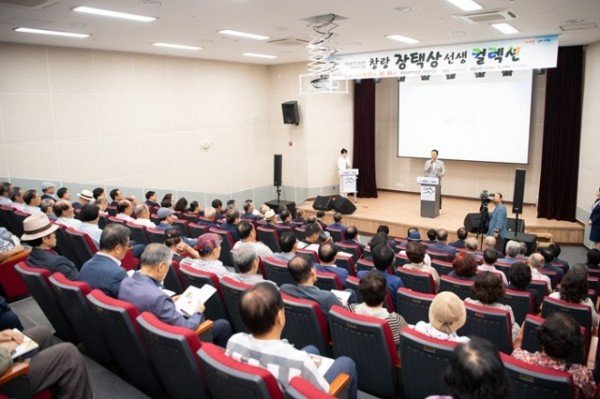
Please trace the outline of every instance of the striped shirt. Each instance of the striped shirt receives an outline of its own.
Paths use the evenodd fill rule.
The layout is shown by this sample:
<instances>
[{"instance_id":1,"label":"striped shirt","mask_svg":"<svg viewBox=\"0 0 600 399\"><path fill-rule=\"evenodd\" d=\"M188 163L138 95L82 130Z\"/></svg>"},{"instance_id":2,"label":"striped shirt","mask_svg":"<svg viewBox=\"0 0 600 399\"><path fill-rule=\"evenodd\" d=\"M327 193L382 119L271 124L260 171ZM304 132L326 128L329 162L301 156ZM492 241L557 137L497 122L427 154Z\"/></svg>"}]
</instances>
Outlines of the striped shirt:
<instances>
[{"instance_id":1,"label":"striped shirt","mask_svg":"<svg viewBox=\"0 0 600 399\"><path fill-rule=\"evenodd\" d=\"M180 262L180 266L186 265L195 269L212 273L216 275L220 279L226 276L235 277L230 275L232 274L223 264L220 260L206 260L189 258L185 258Z\"/></svg>"}]
</instances>

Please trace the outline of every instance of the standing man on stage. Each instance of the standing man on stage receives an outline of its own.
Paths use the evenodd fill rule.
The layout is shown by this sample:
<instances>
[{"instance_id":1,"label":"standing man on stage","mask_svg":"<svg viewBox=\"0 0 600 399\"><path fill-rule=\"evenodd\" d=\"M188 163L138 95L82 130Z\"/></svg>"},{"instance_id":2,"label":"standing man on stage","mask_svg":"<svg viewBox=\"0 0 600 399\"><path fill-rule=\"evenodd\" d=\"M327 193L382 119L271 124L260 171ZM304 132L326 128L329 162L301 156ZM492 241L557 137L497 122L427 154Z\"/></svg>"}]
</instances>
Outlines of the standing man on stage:
<instances>
[{"instance_id":1,"label":"standing man on stage","mask_svg":"<svg viewBox=\"0 0 600 399\"><path fill-rule=\"evenodd\" d=\"M446 171L444 162L438 159L438 150L434 149L431 152L431 158L425 162L424 170L426 177L437 177L439 180L440 200L440 210L442 206L441 190L442 178L445 175Z\"/></svg>"},{"instance_id":2,"label":"standing man on stage","mask_svg":"<svg viewBox=\"0 0 600 399\"><path fill-rule=\"evenodd\" d=\"M503 197L501 193L496 193L493 201L495 205L495 209L490 215L489 228L487 234L489 236L493 236L496 238L497 242L496 248L504 253L504 244L507 234L507 213L506 208L503 203Z\"/></svg>"},{"instance_id":3,"label":"standing man on stage","mask_svg":"<svg viewBox=\"0 0 600 399\"><path fill-rule=\"evenodd\" d=\"M340 156L337 161L338 174L345 170L352 169L352 165L351 160L348 156L348 152L345 148L341 148ZM340 196L347 197L346 193L342 191L342 179L340 176L339 181L339 188ZM354 202L357 202L356 195L358 194L354 193Z\"/></svg>"}]
</instances>

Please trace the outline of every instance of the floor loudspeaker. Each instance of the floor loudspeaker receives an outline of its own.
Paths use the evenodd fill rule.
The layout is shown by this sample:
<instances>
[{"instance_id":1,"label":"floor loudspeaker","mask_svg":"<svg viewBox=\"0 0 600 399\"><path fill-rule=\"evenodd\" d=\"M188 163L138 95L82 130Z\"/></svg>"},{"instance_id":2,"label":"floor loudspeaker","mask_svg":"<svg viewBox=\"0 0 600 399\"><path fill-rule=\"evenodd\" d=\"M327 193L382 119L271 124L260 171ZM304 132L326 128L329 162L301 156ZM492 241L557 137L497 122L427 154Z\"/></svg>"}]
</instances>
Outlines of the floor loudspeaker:
<instances>
[{"instance_id":1,"label":"floor loudspeaker","mask_svg":"<svg viewBox=\"0 0 600 399\"><path fill-rule=\"evenodd\" d=\"M338 212L342 214L352 214L356 209L356 207L351 201L344 197L340 196L339 196L334 200L333 204L333 208Z\"/></svg>"},{"instance_id":2,"label":"floor loudspeaker","mask_svg":"<svg viewBox=\"0 0 600 399\"><path fill-rule=\"evenodd\" d=\"M466 230L470 233L478 233L479 231L479 226L481 218L480 213L470 213L466 215L466 216L463 224ZM487 225L486 227L486 233L487 231Z\"/></svg>"},{"instance_id":3,"label":"floor loudspeaker","mask_svg":"<svg viewBox=\"0 0 600 399\"><path fill-rule=\"evenodd\" d=\"M328 211L332 209L333 209L333 202L332 197L328 196L317 196L313 204L313 209L318 210Z\"/></svg>"}]
</instances>

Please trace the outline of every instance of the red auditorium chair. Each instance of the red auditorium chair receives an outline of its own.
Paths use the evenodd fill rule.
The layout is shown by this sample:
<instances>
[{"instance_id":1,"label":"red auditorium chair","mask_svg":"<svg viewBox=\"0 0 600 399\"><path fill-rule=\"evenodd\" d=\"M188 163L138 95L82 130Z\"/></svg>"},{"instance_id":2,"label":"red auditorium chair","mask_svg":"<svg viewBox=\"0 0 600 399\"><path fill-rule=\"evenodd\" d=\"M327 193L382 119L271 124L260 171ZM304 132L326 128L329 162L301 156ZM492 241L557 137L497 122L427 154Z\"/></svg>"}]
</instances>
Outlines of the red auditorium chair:
<instances>
[{"instance_id":1,"label":"red auditorium chair","mask_svg":"<svg viewBox=\"0 0 600 399\"><path fill-rule=\"evenodd\" d=\"M361 250L359 245L357 244L346 244L341 242L337 242L334 244L338 251L342 251L348 253L352 255L355 262L356 262L361 258L362 254L362 250Z\"/></svg>"},{"instance_id":2,"label":"red auditorium chair","mask_svg":"<svg viewBox=\"0 0 600 399\"><path fill-rule=\"evenodd\" d=\"M399 373L400 361L389 325L385 320L373 317L355 314L344 308L334 305L329 312L329 321L333 346L333 357L347 356L354 360L357 368L358 382L358 389L379 397L396 397L399 391ZM421 379L424 371L420 371Z\"/></svg>"},{"instance_id":3,"label":"red auditorium chair","mask_svg":"<svg viewBox=\"0 0 600 399\"><path fill-rule=\"evenodd\" d=\"M294 280L291 276L287 268L287 261L279 259L272 257L265 257L263 261L266 277L269 280L275 282L279 286L287 283L291 284L295 284Z\"/></svg>"},{"instance_id":4,"label":"red auditorium chair","mask_svg":"<svg viewBox=\"0 0 600 399\"><path fill-rule=\"evenodd\" d=\"M437 272L440 277L444 275L448 275L452 270L453 272L452 264L451 262L447 262L439 260L436 260L432 259L432 263L431 266L436 269Z\"/></svg>"},{"instance_id":5,"label":"red auditorium chair","mask_svg":"<svg viewBox=\"0 0 600 399\"><path fill-rule=\"evenodd\" d=\"M79 260L72 245L69 237L65 232L66 227L62 225L54 223L60 227L55 231L57 241L56 250L60 255L64 256L74 263L78 269L81 269L82 265Z\"/></svg>"},{"instance_id":6,"label":"red auditorium chair","mask_svg":"<svg viewBox=\"0 0 600 399\"><path fill-rule=\"evenodd\" d=\"M498 302L511 306L517 324L521 325L525 319L526 315L534 312L533 305L533 296L530 292L526 291L521 291L509 289L506 289L505 295L498 300Z\"/></svg>"},{"instance_id":7,"label":"red auditorium chair","mask_svg":"<svg viewBox=\"0 0 600 399\"><path fill-rule=\"evenodd\" d=\"M178 261L173 260L165 278L164 283L165 288L174 292L178 294L182 293L184 290Z\"/></svg>"},{"instance_id":8,"label":"red auditorium chair","mask_svg":"<svg viewBox=\"0 0 600 399\"><path fill-rule=\"evenodd\" d=\"M177 227L180 231L183 236L191 237L191 233L188 227L189 223L188 221L182 219L178 219L174 221L173 222L173 227Z\"/></svg>"},{"instance_id":9,"label":"red auditorium chair","mask_svg":"<svg viewBox=\"0 0 600 399\"><path fill-rule=\"evenodd\" d=\"M68 227L64 230L66 235L69 239L71 243L73 249L78 259L80 264L82 265L88 260L92 258L97 251L96 246L91 238L87 234L74 229L70 227Z\"/></svg>"},{"instance_id":10,"label":"red auditorium chair","mask_svg":"<svg viewBox=\"0 0 600 399\"><path fill-rule=\"evenodd\" d=\"M552 288L555 289L556 287L560 282L558 278L558 274L557 273L553 271L547 270L542 269L540 272L550 278Z\"/></svg>"},{"instance_id":11,"label":"red auditorium chair","mask_svg":"<svg viewBox=\"0 0 600 399\"><path fill-rule=\"evenodd\" d=\"M52 392L52 386L34 395L31 394L31 390L29 380L27 376L30 370L30 362L22 361L14 364L10 367L2 374L0 376L0 398L13 398L26 399L30 398L39 399L50 399L53 397Z\"/></svg>"},{"instance_id":12,"label":"red auditorium chair","mask_svg":"<svg viewBox=\"0 0 600 399\"><path fill-rule=\"evenodd\" d=\"M252 285L246 284L235 280L229 277L224 277L220 282L221 289L224 301L232 327L235 332L244 332L248 333L248 330L242 320L240 315L239 306L239 299L241 294L252 287Z\"/></svg>"},{"instance_id":13,"label":"red auditorium chair","mask_svg":"<svg viewBox=\"0 0 600 399\"><path fill-rule=\"evenodd\" d=\"M471 289L474 284L474 282L470 280L464 280L443 275L441 277L439 292L445 291L449 291L454 292L457 296L463 300L473 295L472 294Z\"/></svg>"},{"instance_id":14,"label":"red auditorium chair","mask_svg":"<svg viewBox=\"0 0 600 399\"><path fill-rule=\"evenodd\" d=\"M353 257L351 255L344 252L338 252L335 259L336 266L344 269L348 271L349 275L353 276L356 275L356 271L355 264Z\"/></svg>"},{"instance_id":15,"label":"red auditorium chair","mask_svg":"<svg viewBox=\"0 0 600 399\"><path fill-rule=\"evenodd\" d=\"M349 376L342 374L330 384L330 388L328 394L322 391L301 377L294 377L290 382L288 387L285 392L286 399L333 399L336 397L342 397L344 388L350 383Z\"/></svg>"},{"instance_id":16,"label":"red auditorium chair","mask_svg":"<svg viewBox=\"0 0 600 399\"><path fill-rule=\"evenodd\" d=\"M293 230L294 226L290 224L289 225L279 224L274 224L273 226L277 232L281 235L286 232L293 232Z\"/></svg>"},{"instance_id":17,"label":"red auditorium chair","mask_svg":"<svg viewBox=\"0 0 600 399\"><path fill-rule=\"evenodd\" d=\"M354 276L349 276L346 281L346 288L351 290L354 291L357 304L358 303L360 303L365 302L364 301L358 289L360 280L358 277Z\"/></svg>"},{"instance_id":18,"label":"red auditorium chair","mask_svg":"<svg viewBox=\"0 0 600 399\"><path fill-rule=\"evenodd\" d=\"M129 229L131 233L130 239L138 244L142 244L146 245L150 243L150 241L146 233L146 227L131 222L127 222L126 225Z\"/></svg>"},{"instance_id":19,"label":"red auditorium chair","mask_svg":"<svg viewBox=\"0 0 600 399\"><path fill-rule=\"evenodd\" d=\"M520 348L532 353L543 350L537 338L537 329L543 324L544 320L542 317L532 314L528 314L523 325L523 336ZM587 345L584 345L577 351L566 359L568 364L576 363L586 365L588 349ZM585 336L585 327L580 327L584 336Z\"/></svg>"},{"instance_id":20,"label":"red auditorium chair","mask_svg":"<svg viewBox=\"0 0 600 399\"><path fill-rule=\"evenodd\" d=\"M328 356L331 352L329 345L330 339L329 327L326 319L317 303L311 300L296 298L290 295L282 293L286 319L286 323L282 333L282 338L285 338L297 348L302 348L308 345L313 345L317 347L321 355Z\"/></svg>"},{"instance_id":21,"label":"red auditorium chair","mask_svg":"<svg viewBox=\"0 0 600 399\"><path fill-rule=\"evenodd\" d=\"M293 231L296 236L298 241L305 241L306 237L305 227L303 226L297 226L299 227L295 227Z\"/></svg>"},{"instance_id":22,"label":"red auditorium chair","mask_svg":"<svg viewBox=\"0 0 600 399\"><path fill-rule=\"evenodd\" d=\"M144 341L155 369L163 386L170 398L209 398L210 394L202 375L200 361L196 354L202 345L198 335L204 333L212 324L210 320L204 321L196 331L186 328L169 325L159 320L152 314L148 312L144 312L136 318Z\"/></svg>"},{"instance_id":23,"label":"red auditorium chair","mask_svg":"<svg viewBox=\"0 0 600 399\"><path fill-rule=\"evenodd\" d=\"M5 294L7 300L26 295L28 292L28 288L20 277L15 267L18 263L26 260L29 255L29 251L25 251L20 253L15 254L0 264L0 284Z\"/></svg>"},{"instance_id":24,"label":"red auditorium chair","mask_svg":"<svg viewBox=\"0 0 600 399\"><path fill-rule=\"evenodd\" d=\"M440 252L429 250L427 250L427 253L430 257L432 261L437 260L446 262L450 262L451 260L451 255L445 252Z\"/></svg>"},{"instance_id":25,"label":"red auditorium chair","mask_svg":"<svg viewBox=\"0 0 600 399\"><path fill-rule=\"evenodd\" d=\"M541 316L545 318L550 314L556 311L561 311L570 315L583 327L586 329L586 344L589 344L591 335L592 320L591 309L587 306L568 302L558 299L549 297L545 297L542 306Z\"/></svg>"},{"instance_id":26,"label":"red auditorium chair","mask_svg":"<svg viewBox=\"0 0 600 399\"><path fill-rule=\"evenodd\" d=\"M573 384L571 374L567 372L538 366L523 362L503 353L499 353L504 364L506 370L512 382L511 398L543 399L554 398L573 398L575 393L575 388Z\"/></svg>"},{"instance_id":27,"label":"red auditorium chair","mask_svg":"<svg viewBox=\"0 0 600 399\"><path fill-rule=\"evenodd\" d=\"M19 237L23 234L23 230L22 221L15 218L14 214L14 210L10 206L2 205L0 208L0 225L5 227L15 235Z\"/></svg>"},{"instance_id":28,"label":"red auditorium chair","mask_svg":"<svg viewBox=\"0 0 600 399\"><path fill-rule=\"evenodd\" d=\"M435 294L436 292L436 286L433 277L430 273L413 270L402 267L398 267L396 270L396 275L400 277L402 280L404 287L408 288L414 291Z\"/></svg>"},{"instance_id":29,"label":"red auditorium chair","mask_svg":"<svg viewBox=\"0 0 600 399\"><path fill-rule=\"evenodd\" d=\"M193 222L188 223L188 228L190 233L190 237L192 238L196 238L204 234L208 231L208 227L204 225Z\"/></svg>"},{"instance_id":30,"label":"red auditorium chair","mask_svg":"<svg viewBox=\"0 0 600 399\"><path fill-rule=\"evenodd\" d=\"M49 277L49 281L55 291L59 303L79 339L85 348L88 355L100 363L107 365L114 363L113 357L105 340L99 332L100 328L95 317L93 315L86 297L92 290L87 283L68 280L62 273L55 273Z\"/></svg>"},{"instance_id":31,"label":"red auditorium chair","mask_svg":"<svg viewBox=\"0 0 600 399\"><path fill-rule=\"evenodd\" d=\"M212 285L213 287L217 289L217 292L209 298L205 304L205 311L204 313L207 319L213 320L222 319L229 319L223 301L219 279L214 273L199 270L186 265L180 265L180 271L184 287L186 288L190 285L200 288L206 284Z\"/></svg>"},{"instance_id":32,"label":"red auditorium chair","mask_svg":"<svg viewBox=\"0 0 600 399\"><path fill-rule=\"evenodd\" d=\"M303 254L309 257L312 261L316 263L320 263L320 259L318 255L317 251L316 251L312 249L308 249L308 247L304 247L306 248L298 248L297 253L297 255L301 255Z\"/></svg>"},{"instance_id":33,"label":"red auditorium chair","mask_svg":"<svg viewBox=\"0 0 600 399\"><path fill-rule=\"evenodd\" d=\"M113 217L117 215L118 211L116 206L112 206L110 205L106 207L106 211L110 217Z\"/></svg>"},{"instance_id":34,"label":"red auditorium chair","mask_svg":"<svg viewBox=\"0 0 600 399\"><path fill-rule=\"evenodd\" d=\"M20 262L15 268L24 282L34 299L43 312L46 317L50 322L56 333L62 340L77 343L78 339L71 325L59 304L55 293L48 280L51 274L47 269L33 267L26 264L26 262Z\"/></svg>"},{"instance_id":35,"label":"red auditorium chair","mask_svg":"<svg viewBox=\"0 0 600 399\"><path fill-rule=\"evenodd\" d=\"M163 390L147 350L142 340L139 327L136 320L139 314L138 309L130 303L109 297L100 290L95 289L86 296L100 328L101 333L121 368L131 383L137 387L149 393L159 394Z\"/></svg>"},{"instance_id":36,"label":"red auditorium chair","mask_svg":"<svg viewBox=\"0 0 600 399\"><path fill-rule=\"evenodd\" d=\"M399 253L395 255L394 262L394 266L396 267L400 267L406 264L410 263L410 261L407 256L406 254L401 254Z\"/></svg>"},{"instance_id":37,"label":"red auditorium chair","mask_svg":"<svg viewBox=\"0 0 600 399\"><path fill-rule=\"evenodd\" d=\"M425 398L431 395L445 395L449 394L448 389L443 378L444 373L452 355L454 349L457 344L455 342L433 338L414 330L409 327L404 327L401 332L401 340L400 348L402 363L401 373L402 397L407 398ZM424 379L424 373L428 376Z\"/></svg>"},{"instance_id":38,"label":"red auditorium chair","mask_svg":"<svg viewBox=\"0 0 600 399\"><path fill-rule=\"evenodd\" d=\"M125 225L126 223L126 221L124 219L118 218L115 216L108 216L108 223L115 223Z\"/></svg>"},{"instance_id":39,"label":"red auditorium chair","mask_svg":"<svg viewBox=\"0 0 600 399\"><path fill-rule=\"evenodd\" d=\"M512 324L508 310L497 309L481 306L466 302L465 306L467 314L466 323L458 332L459 335L476 336L487 339L494 344L499 351L509 354L512 353L513 348L512 335Z\"/></svg>"},{"instance_id":40,"label":"red auditorium chair","mask_svg":"<svg viewBox=\"0 0 600 399\"><path fill-rule=\"evenodd\" d=\"M317 280L314 285L323 290L331 291L332 289L339 290L343 290L344 288L343 284L340 278L336 274L332 273L323 272L317 271Z\"/></svg>"},{"instance_id":41,"label":"red auditorium chair","mask_svg":"<svg viewBox=\"0 0 600 399\"><path fill-rule=\"evenodd\" d=\"M257 240L262 242L271 249L273 253L281 252L279 241L280 233L276 229L262 226L258 226L256 229Z\"/></svg>"},{"instance_id":42,"label":"red auditorium chair","mask_svg":"<svg viewBox=\"0 0 600 399\"><path fill-rule=\"evenodd\" d=\"M396 310L398 314L402 315L408 324L415 324L421 321L428 321L428 314L430 305L436 295L414 291L404 287L398 289L397 293Z\"/></svg>"},{"instance_id":43,"label":"red auditorium chair","mask_svg":"<svg viewBox=\"0 0 600 399\"><path fill-rule=\"evenodd\" d=\"M368 260L372 260L372 254L370 249L369 246L366 246L362 254L362 258Z\"/></svg>"},{"instance_id":44,"label":"red auditorium chair","mask_svg":"<svg viewBox=\"0 0 600 399\"><path fill-rule=\"evenodd\" d=\"M155 243L164 244L165 242L164 231L156 228L147 227L146 229L146 233L148 237L149 242L151 243Z\"/></svg>"},{"instance_id":45,"label":"red auditorium chair","mask_svg":"<svg viewBox=\"0 0 600 399\"><path fill-rule=\"evenodd\" d=\"M510 277L509 275L512 264L506 263L505 263L499 261L494 264L497 270L501 271L505 276L508 282L509 280L510 282Z\"/></svg>"},{"instance_id":46,"label":"red auditorium chair","mask_svg":"<svg viewBox=\"0 0 600 399\"><path fill-rule=\"evenodd\" d=\"M533 289L538 293L538 297L543 298L543 297L548 295L549 294L546 282L542 280L531 280L529 287Z\"/></svg>"},{"instance_id":47,"label":"red auditorium chair","mask_svg":"<svg viewBox=\"0 0 600 399\"><path fill-rule=\"evenodd\" d=\"M373 261L371 261L364 259L360 259L356 262L357 272L359 272L365 270L365 271L369 271L374 270L374 265Z\"/></svg>"},{"instance_id":48,"label":"red auditorium chair","mask_svg":"<svg viewBox=\"0 0 600 399\"><path fill-rule=\"evenodd\" d=\"M209 228L209 232L217 234L222 237L221 248L221 254L219 260L225 265L230 266L234 266L233 258L231 252L233 247L235 243L233 238L230 232L226 230L219 229L214 227Z\"/></svg>"},{"instance_id":49,"label":"red auditorium chair","mask_svg":"<svg viewBox=\"0 0 600 399\"><path fill-rule=\"evenodd\" d=\"M14 224L15 231L12 233L18 237L21 237L23 234L23 224L24 220L31 215L27 213L17 209L13 211L13 217L15 221Z\"/></svg>"},{"instance_id":50,"label":"red auditorium chair","mask_svg":"<svg viewBox=\"0 0 600 399\"><path fill-rule=\"evenodd\" d=\"M329 232L332 238L335 243L343 241L347 240L346 239L345 229L338 229L330 227L326 227L326 231Z\"/></svg>"}]
</instances>

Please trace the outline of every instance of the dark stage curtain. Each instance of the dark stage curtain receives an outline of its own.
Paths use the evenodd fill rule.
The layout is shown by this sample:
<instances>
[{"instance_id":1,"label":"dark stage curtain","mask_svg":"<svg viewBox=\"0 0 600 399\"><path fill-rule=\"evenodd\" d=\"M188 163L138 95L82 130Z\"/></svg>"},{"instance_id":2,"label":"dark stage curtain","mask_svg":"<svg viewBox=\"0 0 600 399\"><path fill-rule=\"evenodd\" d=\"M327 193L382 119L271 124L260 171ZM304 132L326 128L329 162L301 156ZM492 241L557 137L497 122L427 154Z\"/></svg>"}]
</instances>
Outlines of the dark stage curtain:
<instances>
[{"instance_id":1,"label":"dark stage curtain","mask_svg":"<svg viewBox=\"0 0 600 399\"><path fill-rule=\"evenodd\" d=\"M375 83L373 79L367 79L354 84L354 119L353 160L353 167L359 169L359 174L357 187L358 193L358 197L367 198L377 198L377 190L375 160Z\"/></svg>"},{"instance_id":2,"label":"dark stage curtain","mask_svg":"<svg viewBox=\"0 0 600 399\"><path fill-rule=\"evenodd\" d=\"M559 47L557 68L547 70L547 74L542 163L538 203L538 217L570 221L575 221L580 145L584 61L583 56L583 46Z\"/></svg>"}]
</instances>

